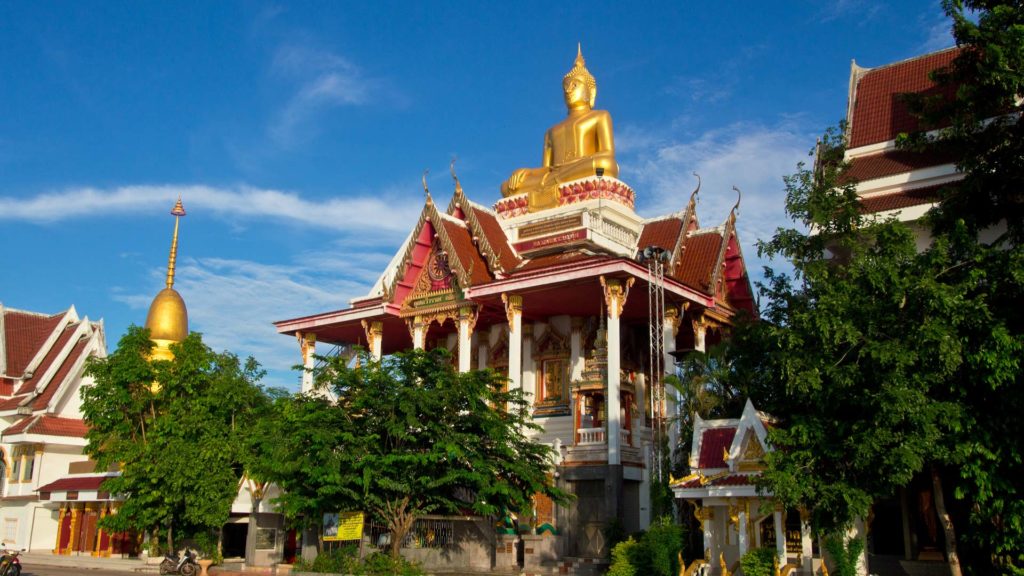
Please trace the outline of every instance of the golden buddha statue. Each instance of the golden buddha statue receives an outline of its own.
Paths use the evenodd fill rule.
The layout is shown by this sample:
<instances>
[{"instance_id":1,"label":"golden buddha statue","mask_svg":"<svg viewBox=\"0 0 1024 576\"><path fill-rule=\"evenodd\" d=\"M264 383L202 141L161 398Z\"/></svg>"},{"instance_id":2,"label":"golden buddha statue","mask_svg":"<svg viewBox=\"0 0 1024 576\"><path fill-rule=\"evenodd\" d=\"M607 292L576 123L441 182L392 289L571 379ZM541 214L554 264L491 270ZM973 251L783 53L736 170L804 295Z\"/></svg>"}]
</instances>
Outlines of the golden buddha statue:
<instances>
[{"instance_id":1,"label":"golden buddha statue","mask_svg":"<svg viewBox=\"0 0 1024 576\"><path fill-rule=\"evenodd\" d=\"M548 130L545 136L542 168L518 168L501 186L502 197L524 193L528 193L529 210L533 212L558 205L559 186L566 182L599 174L617 178L618 168L615 158L611 116L607 111L593 109L596 96L596 81L586 68L580 46L573 68L562 78L565 101L568 108L568 117Z\"/></svg>"}]
</instances>

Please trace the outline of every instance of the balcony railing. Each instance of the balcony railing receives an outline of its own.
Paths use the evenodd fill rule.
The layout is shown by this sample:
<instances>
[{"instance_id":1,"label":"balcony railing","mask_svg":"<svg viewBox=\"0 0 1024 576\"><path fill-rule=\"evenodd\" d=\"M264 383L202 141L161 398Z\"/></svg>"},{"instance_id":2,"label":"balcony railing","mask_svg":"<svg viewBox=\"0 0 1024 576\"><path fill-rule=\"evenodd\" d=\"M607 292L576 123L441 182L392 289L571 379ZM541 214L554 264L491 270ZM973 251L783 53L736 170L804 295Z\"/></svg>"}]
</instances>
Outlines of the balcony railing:
<instances>
[{"instance_id":1,"label":"balcony railing","mask_svg":"<svg viewBox=\"0 0 1024 576\"><path fill-rule=\"evenodd\" d=\"M579 428L577 431L577 445L601 445L606 443L606 434L604 428ZM631 431L627 429L620 429L620 441L622 446L631 446Z\"/></svg>"},{"instance_id":2,"label":"balcony railing","mask_svg":"<svg viewBox=\"0 0 1024 576\"><path fill-rule=\"evenodd\" d=\"M605 432L604 428L579 428L577 431L577 445L596 445L605 443Z\"/></svg>"}]
</instances>

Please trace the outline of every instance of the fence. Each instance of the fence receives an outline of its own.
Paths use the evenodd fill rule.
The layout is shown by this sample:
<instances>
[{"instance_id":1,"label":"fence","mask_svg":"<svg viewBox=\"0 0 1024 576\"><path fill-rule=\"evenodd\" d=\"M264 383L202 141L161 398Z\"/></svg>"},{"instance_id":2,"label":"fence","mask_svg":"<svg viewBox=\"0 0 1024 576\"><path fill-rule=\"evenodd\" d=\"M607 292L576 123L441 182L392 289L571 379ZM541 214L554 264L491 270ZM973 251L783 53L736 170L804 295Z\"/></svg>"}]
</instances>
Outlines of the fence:
<instances>
[{"instance_id":1,"label":"fence","mask_svg":"<svg viewBox=\"0 0 1024 576\"><path fill-rule=\"evenodd\" d=\"M417 519L403 540L400 548L415 549L440 549L452 547L455 543L455 531L454 520L449 517L428 515ZM391 532L388 527L378 522L370 520L366 524L366 532L369 537L369 543L379 549L384 550L389 549L391 542Z\"/></svg>"}]
</instances>

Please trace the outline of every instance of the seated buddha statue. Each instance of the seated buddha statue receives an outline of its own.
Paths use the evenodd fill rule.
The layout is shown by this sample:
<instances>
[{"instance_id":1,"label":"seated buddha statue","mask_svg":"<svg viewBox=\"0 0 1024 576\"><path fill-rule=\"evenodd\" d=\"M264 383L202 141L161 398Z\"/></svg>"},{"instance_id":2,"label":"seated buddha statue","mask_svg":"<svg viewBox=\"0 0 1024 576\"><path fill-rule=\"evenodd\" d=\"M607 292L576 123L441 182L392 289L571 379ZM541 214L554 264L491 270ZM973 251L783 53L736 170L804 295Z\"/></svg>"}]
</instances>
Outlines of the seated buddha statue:
<instances>
[{"instance_id":1,"label":"seated buddha statue","mask_svg":"<svg viewBox=\"0 0 1024 576\"><path fill-rule=\"evenodd\" d=\"M557 206L559 187L562 183L599 174L617 178L618 166L615 159L611 116L606 110L593 110L596 96L596 81L587 69L580 48L573 67L563 78L564 97L568 110L568 117L546 131L543 155L543 165L538 168L522 168L515 171L501 186L502 197L524 193L528 193L528 206L530 212Z\"/></svg>"}]
</instances>

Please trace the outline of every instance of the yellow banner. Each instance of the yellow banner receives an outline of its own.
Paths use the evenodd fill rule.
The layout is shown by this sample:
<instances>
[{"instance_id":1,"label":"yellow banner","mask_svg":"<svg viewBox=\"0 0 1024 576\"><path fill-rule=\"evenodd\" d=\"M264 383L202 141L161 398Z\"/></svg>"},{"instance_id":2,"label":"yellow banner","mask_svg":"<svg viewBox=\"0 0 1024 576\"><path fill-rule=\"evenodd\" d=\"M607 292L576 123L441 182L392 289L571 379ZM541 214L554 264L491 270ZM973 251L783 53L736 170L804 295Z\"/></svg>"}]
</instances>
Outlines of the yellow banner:
<instances>
[{"instance_id":1,"label":"yellow banner","mask_svg":"<svg viewBox=\"0 0 1024 576\"><path fill-rule=\"evenodd\" d=\"M343 512L341 513L328 513L324 514L323 537L323 541L341 541L360 540L362 536L364 521L364 512Z\"/></svg>"}]
</instances>

